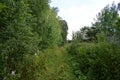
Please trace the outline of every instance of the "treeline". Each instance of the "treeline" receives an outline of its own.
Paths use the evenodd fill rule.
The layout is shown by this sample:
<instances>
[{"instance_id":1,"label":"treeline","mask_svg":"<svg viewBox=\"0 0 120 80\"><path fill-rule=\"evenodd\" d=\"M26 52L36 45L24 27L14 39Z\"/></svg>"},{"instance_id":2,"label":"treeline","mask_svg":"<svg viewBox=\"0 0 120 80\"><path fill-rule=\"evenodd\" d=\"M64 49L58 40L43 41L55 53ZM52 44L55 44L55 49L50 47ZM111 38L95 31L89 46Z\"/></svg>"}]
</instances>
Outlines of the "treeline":
<instances>
[{"instance_id":1,"label":"treeline","mask_svg":"<svg viewBox=\"0 0 120 80\"><path fill-rule=\"evenodd\" d=\"M98 39L98 36L107 36L105 37L109 40L111 40L111 42L114 42L115 39L117 41L120 37L119 38L120 30L120 19L118 11L119 13L119 6L118 8L119 4L118 6L114 4L114 1L112 5L108 5L101 10L101 12L99 12L96 16L96 18L94 18L94 22L90 25L92 26L86 26L82 27L79 31L73 33L73 40L78 40L79 42L86 41L94 41L92 42L96 41L97 43ZM103 40L102 38L101 40Z\"/></svg>"},{"instance_id":2,"label":"treeline","mask_svg":"<svg viewBox=\"0 0 120 80\"><path fill-rule=\"evenodd\" d=\"M38 80L36 76L35 78L34 75L30 75L35 73L33 72L32 72L34 68L38 69L42 65L39 65L39 60L41 60L40 56L38 59L33 55L38 55L42 50L59 46L64 45L66 42L67 31L68 29L67 22L58 16L57 13L58 9L55 7L50 7L50 0L0 0L0 80ZM36 62L33 62L35 61L29 63L30 60L33 60L29 57L35 58ZM27 69L31 69L31 71L30 72L26 72L30 70Z\"/></svg>"},{"instance_id":3,"label":"treeline","mask_svg":"<svg viewBox=\"0 0 120 80\"><path fill-rule=\"evenodd\" d=\"M99 13L98 14L96 18L94 23L92 23L92 26L86 26L80 29L81 30L74 33L73 34L73 41L71 45L68 49L68 53L72 56L71 59L70 59L73 70L74 75L77 77L77 80L120 80L120 60L119 62L120 58L120 17L118 13L120 9L120 2L118 6L113 3L112 5L108 5Z\"/></svg>"}]
</instances>

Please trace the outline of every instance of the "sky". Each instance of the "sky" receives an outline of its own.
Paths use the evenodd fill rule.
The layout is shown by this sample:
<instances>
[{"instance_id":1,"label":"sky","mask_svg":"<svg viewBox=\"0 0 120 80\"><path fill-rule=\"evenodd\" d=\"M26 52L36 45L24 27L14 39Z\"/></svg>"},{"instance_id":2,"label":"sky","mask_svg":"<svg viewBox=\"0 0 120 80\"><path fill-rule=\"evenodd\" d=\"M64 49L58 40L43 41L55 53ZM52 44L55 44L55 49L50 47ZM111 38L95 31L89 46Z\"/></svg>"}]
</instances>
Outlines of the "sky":
<instances>
[{"instance_id":1,"label":"sky","mask_svg":"<svg viewBox=\"0 0 120 80\"><path fill-rule=\"evenodd\" d=\"M115 4L119 4L117 3L120 2L120 0L55 0L51 0L50 6L51 5L53 7L58 7L59 10L58 15L58 16L62 17L62 19L66 20L68 25L69 31L68 29L68 34L67 39L71 39L72 37L72 33L73 31L77 31L80 30L81 27L86 26L90 26L92 21L93 22L94 22L93 18L96 18L96 16L101 10L102 9L108 4L112 4L113 2L114 1Z\"/></svg>"}]
</instances>

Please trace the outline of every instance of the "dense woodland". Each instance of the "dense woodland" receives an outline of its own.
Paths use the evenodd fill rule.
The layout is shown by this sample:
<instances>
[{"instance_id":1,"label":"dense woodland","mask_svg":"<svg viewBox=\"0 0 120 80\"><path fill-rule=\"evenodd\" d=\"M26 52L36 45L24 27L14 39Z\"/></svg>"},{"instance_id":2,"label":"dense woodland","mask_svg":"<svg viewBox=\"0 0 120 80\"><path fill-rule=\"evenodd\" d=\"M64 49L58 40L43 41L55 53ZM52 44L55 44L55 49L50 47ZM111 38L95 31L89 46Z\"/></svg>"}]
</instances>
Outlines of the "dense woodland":
<instances>
[{"instance_id":1,"label":"dense woodland","mask_svg":"<svg viewBox=\"0 0 120 80\"><path fill-rule=\"evenodd\" d=\"M0 0L0 80L120 80L120 18L119 14L120 8L120 2L118 5L110 4L106 6L99 12L94 20L91 24L91 26L83 26L79 31L73 32L72 40L67 42L67 36L68 26L66 21L57 15L58 11L59 11L57 7L50 7L50 0Z\"/></svg>"}]
</instances>

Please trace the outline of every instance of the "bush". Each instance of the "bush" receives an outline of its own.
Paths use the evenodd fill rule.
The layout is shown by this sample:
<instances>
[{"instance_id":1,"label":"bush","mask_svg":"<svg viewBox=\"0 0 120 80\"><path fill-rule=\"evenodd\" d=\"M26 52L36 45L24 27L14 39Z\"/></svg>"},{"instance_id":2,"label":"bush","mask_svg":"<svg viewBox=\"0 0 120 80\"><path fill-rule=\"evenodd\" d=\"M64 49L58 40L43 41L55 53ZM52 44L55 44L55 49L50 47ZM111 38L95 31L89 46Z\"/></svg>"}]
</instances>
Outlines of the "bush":
<instances>
[{"instance_id":1,"label":"bush","mask_svg":"<svg viewBox=\"0 0 120 80\"><path fill-rule=\"evenodd\" d=\"M37 80L42 79L43 72L45 71L45 59L43 53L38 53L40 54L32 55L28 54L24 56L24 58L22 62L20 62L20 65L19 63L17 70L18 68L19 73L18 71L18 80Z\"/></svg>"},{"instance_id":2,"label":"bush","mask_svg":"<svg viewBox=\"0 0 120 80\"><path fill-rule=\"evenodd\" d=\"M36 55L31 54L27 54L23 55L23 57L21 61L16 61L18 62L14 65L12 64L8 66L7 67L7 63L1 63L0 70L0 77L1 75L0 79L3 80L41 80L39 79L45 80L41 78L43 77L41 76L45 75L43 74L45 71L45 57L43 53L39 52L39 54L36 53ZM1 62L6 62L4 61L0 61ZM2 60L1 58L0 60Z\"/></svg>"},{"instance_id":3,"label":"bush","mask_svg":"<svg viewBox=\"0 0 120 80\"><path fill-rule=\"evenodd\" d=\"M73 48L73 46L74 46L76 45L72 45L68 50L68 51L72 56L71 62L73 66L74 70L74 74L79 78L79 77L83 77L84 74L84 78L83 80L120 80L120 76L119 78L120 72L120 47L114 44L109 44L105 42L100 42L102 43L90 44L92 43L83 44ZM79 79L81 80L83 79Z\"/></svg>"}]
</instances>

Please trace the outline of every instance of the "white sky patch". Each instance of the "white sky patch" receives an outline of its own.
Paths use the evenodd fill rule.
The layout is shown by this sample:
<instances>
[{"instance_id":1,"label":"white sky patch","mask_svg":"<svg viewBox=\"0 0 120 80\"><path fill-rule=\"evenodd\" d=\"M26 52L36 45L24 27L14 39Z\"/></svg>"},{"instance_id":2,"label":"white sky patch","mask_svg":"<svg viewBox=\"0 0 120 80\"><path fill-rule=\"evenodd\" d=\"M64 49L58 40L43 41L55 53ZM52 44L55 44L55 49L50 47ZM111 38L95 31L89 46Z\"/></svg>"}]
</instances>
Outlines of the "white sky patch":
<instances>
[{"instance_id":1,"label":"white sky patch","mask_svg":"<svg viewBox=\"0 0 120 80\"><path fill-rule=\"evenodd\" d=\"M113 1L115 1L116 5L119 1L120 3L120 0L52 0L51 6L55 6L56 8L56 5L59 9L59 11L58 15L67 21L69 29L68 32L68 39L71 39L72 37L72 32L75 31L79 30L80 28L84 26L88 26L92 24L90 23L93 22L93 18L96 18L96 16L101 10L102 9L108 4L112 4Z\"/></svg>"}]
</instances>

